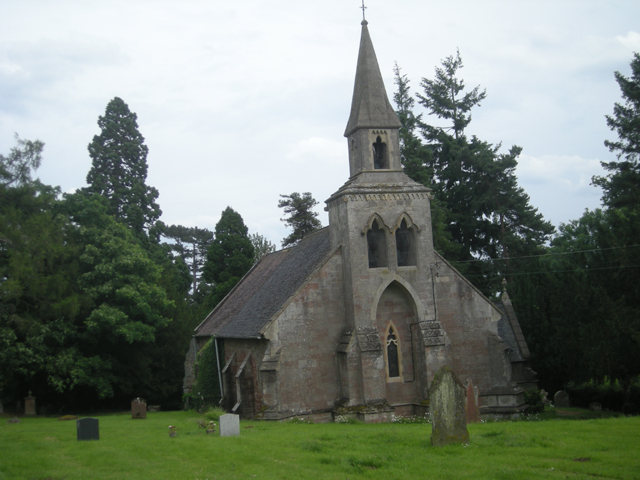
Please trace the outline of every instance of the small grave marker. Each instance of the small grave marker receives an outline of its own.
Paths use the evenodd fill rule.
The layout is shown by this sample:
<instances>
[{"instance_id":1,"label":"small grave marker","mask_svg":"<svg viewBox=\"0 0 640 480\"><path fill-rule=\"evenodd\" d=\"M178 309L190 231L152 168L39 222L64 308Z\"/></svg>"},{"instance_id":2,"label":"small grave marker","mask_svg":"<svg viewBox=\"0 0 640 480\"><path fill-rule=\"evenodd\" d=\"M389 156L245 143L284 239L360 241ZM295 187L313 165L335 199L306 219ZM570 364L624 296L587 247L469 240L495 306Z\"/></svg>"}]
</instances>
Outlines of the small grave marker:
<instances>
[{"instance_id":1,"label":"small grave marker","mask_svg":"<svg viewBox=\"0 0 640 480\"><path fill-rule=\"evenodd\" d=\"M147 409L146 401L139 397L132 400L131 405L131 409L132 419L146 419Z\"/></svg>"},{"instance_id":2,"label":"small grave marker","mask_svg":"<svg viewBox=\"0 0 640 480\"><path fill-rule=\"evenodd\" d=\"M239 416L235 414L225 414L220 416L219 420L219 424L220 436L236 436L240 435L239 422Z\"/></svg>"},{"instance_id":3,"label":"small grave marker","mask_svg":"<svg viewBox=\"0 0 640 480\"><path fill-rule=\"evenodd\" d=\"M432 445L439 446L451 444L469 443L469 435L466 425L465 402L466 390L450 367L442 366L436 375L429 389L430 405L430 414L432 422Z\"/></svg>"},{"instance_id":4,"label":"small grave marker","mask_svg":"<svg viewBox=\"0 0 640 480\"><path fill-rule=\"evenodd\" d=\"M554 395L554 406L557 408L567 408L571 406L570 403L570 399L568 394L566 391L560 390Z\"/></svg>"},{"instance_id":5,"label":"small grave marker","mask_svg":"<svg viewBox=\"0 0 640 480\"><path fill-rule=\"evenodd\" d=\"M467 383L466 392L466 423L479 423L481 420L480 413L478 405L478 397L477 388L473 386L472 380L470 378Z\"/></svg>"},{"instance_id":6,"label":"small grave marker","mask_svg":"<svg viewBox=\"0 0 640 480\"><path fill-rule=\"evenodd\" d=\"M36 397L33 397L31 391L29 391L29 395L28 396L24 398L25 406L25 410L24 414L27 416L35 416L36 414Z\"/></svg>"},{"instance_id":7,"label":"small grave marker","mask_svg":"<svg viewBox=\"0 0 640 480\"><path fill-rule=\"evenodd\" d=\"M99 440L99 420L94 418L83 418L77 420L77 441L86 440Z\"/></svg>"}]
</instances>

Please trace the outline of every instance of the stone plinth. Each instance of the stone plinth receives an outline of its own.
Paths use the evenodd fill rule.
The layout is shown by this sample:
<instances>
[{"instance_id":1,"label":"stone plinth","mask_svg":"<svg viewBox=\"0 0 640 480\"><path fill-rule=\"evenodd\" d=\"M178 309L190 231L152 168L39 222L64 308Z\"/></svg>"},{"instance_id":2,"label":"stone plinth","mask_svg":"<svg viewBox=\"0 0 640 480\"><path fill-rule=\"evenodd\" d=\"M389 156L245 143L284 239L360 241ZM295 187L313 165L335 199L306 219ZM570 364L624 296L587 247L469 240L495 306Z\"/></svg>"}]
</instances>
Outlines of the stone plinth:
<instances>
[{"instance_id":1,"label":"stone plinth","mask_svg":"<svg viewBox=\"0 0 640 480\"><path fill-rule=\"evenodd\" d=\"M432 445L439 446L451 444L461 444L469 442L469 435L466 425L466 415L465 411L466 397L466 390L449 366L442 366L436 375L429 389L430 405L430 412L432 423Z\"/></svg>"},{"instance_id":2,"label":"stone plinth","mask_svg":"<svg viewBox=\"0 0 640 480\"><path fill-rule=\"evenodd\" d=\"M219 417L219 424L220 436L236 436L240 435L239 420L239 416L235 414L225 414Z\"/></svg>"}]
</instances>

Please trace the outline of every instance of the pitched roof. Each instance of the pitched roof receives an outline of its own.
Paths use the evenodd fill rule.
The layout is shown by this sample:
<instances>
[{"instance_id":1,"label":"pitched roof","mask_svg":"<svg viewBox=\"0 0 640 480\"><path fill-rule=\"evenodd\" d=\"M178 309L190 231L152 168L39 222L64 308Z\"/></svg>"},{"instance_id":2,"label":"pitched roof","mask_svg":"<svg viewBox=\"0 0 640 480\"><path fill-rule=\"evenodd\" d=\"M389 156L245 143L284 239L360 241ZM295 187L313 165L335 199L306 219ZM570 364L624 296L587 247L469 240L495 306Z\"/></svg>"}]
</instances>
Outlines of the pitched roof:
<instances>
[{"instance_id":1,"label":"pitched roof","mask_svg":"<svg viewBox=\"0 0 640 480\"><path fill-rule=\"evenodd\" d=\"M324 228L304 238L297 246L266 255L246 274L236 286L196 329L195 336L207 336L216 335L223 338L258 338L260 331L284 305L287 301L326 258L330 251L329 228Z\"/></svg>"},{"instance_id":2,"label":"pitched roof","mask_svg":"<svg viewBox=\"0 0 640 480\"><path fill-rule=\"evenodd\" d=\"M350 117L344 135L348 136L358 128L400 128L401 124L388 99L373 46L365 19L362 23L362 30Z\"/></svg>"}]
</instances>

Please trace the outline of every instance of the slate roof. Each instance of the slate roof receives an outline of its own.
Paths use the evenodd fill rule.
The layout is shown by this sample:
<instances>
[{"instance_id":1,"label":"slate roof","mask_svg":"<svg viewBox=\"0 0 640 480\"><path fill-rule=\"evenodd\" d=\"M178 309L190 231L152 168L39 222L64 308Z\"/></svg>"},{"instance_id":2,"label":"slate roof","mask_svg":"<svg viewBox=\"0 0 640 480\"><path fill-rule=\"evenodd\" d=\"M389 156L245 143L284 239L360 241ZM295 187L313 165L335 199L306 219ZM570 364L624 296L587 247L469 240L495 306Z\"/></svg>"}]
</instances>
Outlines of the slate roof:
<instances>
[{"instance_id":1,"label":"slate roof","mask_svg":"<svg viewBox=\"0 0 640 480\"><path fill-rule=\"evenodd\" d=\"M222 338L258 338L261 330L324 261L330 252L330 240L328 226L305 237L297 246L266 255L246 274L236 286L196 329L195 336L207 336L216 335Z\"/></svg>"}]
</instances>

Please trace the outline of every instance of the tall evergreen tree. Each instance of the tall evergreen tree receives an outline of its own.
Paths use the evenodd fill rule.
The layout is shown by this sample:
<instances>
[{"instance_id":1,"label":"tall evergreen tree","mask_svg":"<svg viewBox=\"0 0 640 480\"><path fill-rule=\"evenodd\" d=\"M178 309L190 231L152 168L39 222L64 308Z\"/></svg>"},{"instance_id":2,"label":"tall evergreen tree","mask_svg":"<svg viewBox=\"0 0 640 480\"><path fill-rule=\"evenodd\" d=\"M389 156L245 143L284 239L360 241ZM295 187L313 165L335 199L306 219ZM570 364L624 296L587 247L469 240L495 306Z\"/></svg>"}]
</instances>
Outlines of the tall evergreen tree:
<instances>
[{"instance_id":1,"label":"tall evergreen tree","mask_svg":"<svg viewBox=\"0 0 640 480\"><path fill-rule=\"evenodd\" d=\"M254 248L248 235L248 230L239 214L229 206L223 212L220 220L215 226L215 237L209 248L203 270L203 277L207 282L216 284L212 301L212 306L222 300L249 270L253 264Z\"/></svg>"},{"instance_id":2,"label":"tall evergreen tree","mask_svg":"<svg viewBox=\"0 0 640 480\"><path fill-rule=\"evenodd\" d=\"M593 177L593 183L603 188L603 203L610 207L622 207L629 206L635 208L640 207L640 54L636 52L630 64L632 72L631 78L627 78L619 72L615 71L615 78L620 88L625 104L615 103L613 116L606 116L607 124L611 130L617 133L618 141L605 140L605 145L613 152L617 154L618 161L601 162L602 166L611 173L605 177L597 176Z\"/></svg>"},{"instance_id":3,"label":"tall evergreen tree","mask_svg":"<svg viewBox=\"0 0 640 480\"><path fill-rule=\"evenodd\" d=\"M156 201L159 191L146 185L148 148L144 143L144 139L138 130L137 115L129 110L128 106L120 97L116 97L107 104L105 115L99 117L98 124L102 132L94 137L88 148L92 161L92 166L87 176L88 187L84 190L91 194L95 193L107 197L109 208L108 213L133 230L137 237L142 238L151 230L162 213Z\"/></svg>"},{"instance_id":4,"label":"tall evergreen tree","mask_svg":"<svg viewBox=\"0 0 640 480\"><path fill-rule=\"evenodd\" d=\"M282 241L282 246L284 247L296 245L305 236L313 231L322 227L318 214L312 210L319 203L312 197L310 192L306 192L302 194L295 192L289 195L280 195L281 199L278 204L278 208L283 208L285 213L289 216L281 219L287 226L293 228L293 232Z\"/></svg>"},{"instance_id":5,"label":"tall evergreen tree","mask_svg":"<svg viewBox=\"0 0 640 480\"><path fill-rule=\"evenodd\" d=\"M397 90L394 94L393 98L396 105L396 113L402 125L399 131L400 149L401 160L404 172L413 180L433 189L433 166L431 150L428 146L423 144L417 133L423 125L422 114L414 115L415 101L410 93L410 82L407 76L401 73L400 67L395 63L394 70L394 81L397 86ZM451 239L451 235L446 228L449 212L435 196L431 201L431 213L434 248L448 258L455 258L459 257L458 246Z\"/></svg>"},{"instance_id":6,"label":"tall evergreen tree","mask_svg":"<svg viewBox=\"0 0 640 480\"><path fill-rule=\"evenodd\" d=\"M423 94L417 94L420 104L426 108L428 113L443 121L445 125L431 125L421 122L422 133L431 152L435 197L443 203L448 212L448 229L454 242L460 245L459 256L453 260L472 263L458 264L464 273L469 276L488 294L496 291L495 279L487 278L493 265L477 263L477 259L501 257L507 260L511 254L532 254L549 238L554 229L529 203L529 197L517 184L515 169L521 148L514 145L507 154L500 154L500 144L494 145L480 140L474 136L468 138L465 130L471 120L471 111L486 98L486 92L478 86L469 91L465 91L465 83L457 75L463 66L459 51L455 56L447 57L437 69L434 79L422 79ZM486 266L492 267L487 273Z\"/></svg>"}]
</instances>

